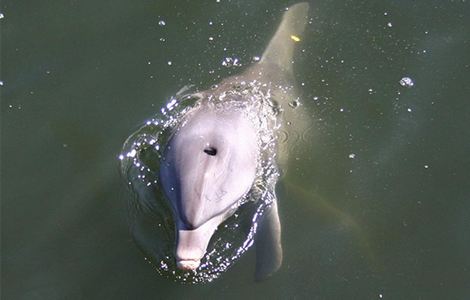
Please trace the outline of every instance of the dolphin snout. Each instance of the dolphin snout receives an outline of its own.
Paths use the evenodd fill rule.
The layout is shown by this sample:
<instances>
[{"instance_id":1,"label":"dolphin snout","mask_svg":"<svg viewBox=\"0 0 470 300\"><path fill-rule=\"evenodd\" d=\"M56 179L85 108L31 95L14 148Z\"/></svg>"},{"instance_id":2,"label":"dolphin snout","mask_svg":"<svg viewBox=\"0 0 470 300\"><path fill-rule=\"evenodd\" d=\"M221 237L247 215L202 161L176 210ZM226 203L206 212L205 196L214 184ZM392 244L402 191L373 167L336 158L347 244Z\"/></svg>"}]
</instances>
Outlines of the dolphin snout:
<instances>
[{"instance_id":1,"label":"dolphin snout","mask_svg":"<svg viewBox=\"0 0 470 300\"><path fill-rule=\"evenodd\" d=\"M176 254L176 262L179 269L188 271L195 270L199 267L201 260L205 253L206 248L205 241L201 241L199 236L197 236L197 232L193 231L179 230L179 240L177 245Z\"/></svg>"},{"instance_id":2,"label":"dolphin snout","mask_svg":"<svg viewBox=\"0 0 470 300\"><path fill-rule=\"evenodd\" d=\"M178 230L178 236L176 248L176 262L179 269L188 271L195 270L200 266L201 260L204 256L209 242L213 234L217 227L223 219L223 216L218 216L211 219L199 227L191 230L181 229Z\"/></svg>"}]
</instances>

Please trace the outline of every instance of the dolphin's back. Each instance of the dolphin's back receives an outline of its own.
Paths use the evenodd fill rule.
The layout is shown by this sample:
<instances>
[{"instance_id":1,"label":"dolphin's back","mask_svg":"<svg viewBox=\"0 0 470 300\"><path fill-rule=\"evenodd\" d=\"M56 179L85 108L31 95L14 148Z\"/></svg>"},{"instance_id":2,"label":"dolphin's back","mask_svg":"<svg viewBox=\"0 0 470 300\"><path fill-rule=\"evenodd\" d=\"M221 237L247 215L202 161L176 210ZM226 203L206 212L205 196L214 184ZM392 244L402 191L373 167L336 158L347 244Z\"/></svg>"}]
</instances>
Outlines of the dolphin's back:
<instances>
[{"instance_id":1,"label":"dolphin's back","mask_svg":"<svg viewBox=\"0 0 470 300\"><path fill-rule=\"evenodd\" d=\"M291 6L284 14L281 22L276 32L270 41L261 58L260 65L267 66L271 65L276 66L281 69L281 71L291 75L293 71L292 64L292 60L296 42L300 41L300 37L303 33L308 20L309 3L303 2Z\"/></svg>"}]
</instances>

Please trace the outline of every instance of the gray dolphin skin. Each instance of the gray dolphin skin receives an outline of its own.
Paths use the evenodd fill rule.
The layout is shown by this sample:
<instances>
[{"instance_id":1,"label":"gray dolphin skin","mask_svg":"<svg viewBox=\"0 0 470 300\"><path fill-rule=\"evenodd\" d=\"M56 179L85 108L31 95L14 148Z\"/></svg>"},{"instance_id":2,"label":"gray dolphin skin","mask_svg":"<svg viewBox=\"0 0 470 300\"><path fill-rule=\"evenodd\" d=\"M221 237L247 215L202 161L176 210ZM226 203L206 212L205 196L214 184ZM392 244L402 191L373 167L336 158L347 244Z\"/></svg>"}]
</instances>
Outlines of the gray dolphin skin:
<instances>
[{"instance_id":1,"label":"gray dolphin skin","mask_svg":"<svg viewBox=\"0 0 470 300\"><path fill-rule=\"evenodd\" d=\"M236 211L240 204L240 200L250 191L257 176L261 151L259 131L247 113L242 109L227 109L222 106L213 105L208 99L223 97L235 86L245 82L258 82L276 103L280 109L279 118L282 125L288 118L296 119L289 104L295 98L293 85L293 56L296 44L300 39L306 25L309 7L307 3L298 3L287 9L278 28L259 61L241 74L225 79L214 88L200 93L198 102L185 116L173 134L165 149L159 175L164 192L168 199L173 212L176 229L176 264L180 270L196 270L205 254L210 240L219 225ZM259 222L255 242L257 258L256 278L261 279L275 272L282 264L281 229L276 201L274 201ZM279 146L277 160L284 160L287 152Z\"/></svg>"}]
</instances>

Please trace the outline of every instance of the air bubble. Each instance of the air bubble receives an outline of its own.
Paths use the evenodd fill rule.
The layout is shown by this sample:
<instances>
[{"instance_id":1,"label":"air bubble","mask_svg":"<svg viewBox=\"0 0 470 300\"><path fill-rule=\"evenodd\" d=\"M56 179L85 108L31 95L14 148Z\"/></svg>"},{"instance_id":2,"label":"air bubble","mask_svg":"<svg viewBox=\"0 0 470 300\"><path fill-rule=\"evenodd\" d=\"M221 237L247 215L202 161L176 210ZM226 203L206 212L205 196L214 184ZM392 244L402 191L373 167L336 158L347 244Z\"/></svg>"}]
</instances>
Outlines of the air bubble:
<instances>
[{"instance_id":1,"label":"air bubble","mask_svg":"<svg viewBox=\"0 0 470 300\"><path fill-rule=\"evenodd\" d=\"M401 86L409 88L414 86L414 81L409 77L405 77L401 78L399 82Z\"/></svg>"},{"instance_id":2,"label":"air bubble","mask_svg":"<svg viewBox=\"0 0 470 300\"><path fill-rule=\"evenodd\" d=\"M301 103L300 103L299 99L296 99L291 102L289 104L290 107L295 109L296 108L299 106L300 106Z\"/></svg>"}]
</instances>

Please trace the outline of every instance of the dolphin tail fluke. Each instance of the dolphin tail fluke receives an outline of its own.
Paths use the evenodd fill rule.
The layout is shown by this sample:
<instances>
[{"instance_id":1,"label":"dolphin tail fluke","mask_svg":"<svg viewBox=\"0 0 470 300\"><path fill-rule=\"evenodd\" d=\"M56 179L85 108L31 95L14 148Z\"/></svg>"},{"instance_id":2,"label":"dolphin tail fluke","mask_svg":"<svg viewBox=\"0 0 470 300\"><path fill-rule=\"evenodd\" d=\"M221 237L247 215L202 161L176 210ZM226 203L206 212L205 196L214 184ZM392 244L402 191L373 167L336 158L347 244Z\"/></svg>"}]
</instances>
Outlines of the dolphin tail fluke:
<instances>
[{"instance_id":1,"label":"dolphin tail fluke","mask_svg":"<svg viewBox=\"0 0 470 300\"><path fill-rule=\"evenodd\" d=\"M255 242L256 248L256 266L255 279L258 281L262 280L268 277L278 270L282 263L283 253L282 255L281 234L281 227L278 212L276 198L271 207L266 211L264 216L260 223Z\"/></svg>"},{"instance_id":2,"label":"dolphin tail fluke","mask_svg":"<svg viewBox=\"0 0 470 300\"><path fill-rule=\"evenodd\" d=\"M262 56L260 64L276 64L283 72L292 73L292 60L296 43L300 42L303 33L308 20L309 3L303 2L302 3L298 3L288 8L288 9L284 14L281 23Z\"/></svg>"}]
</instances>

